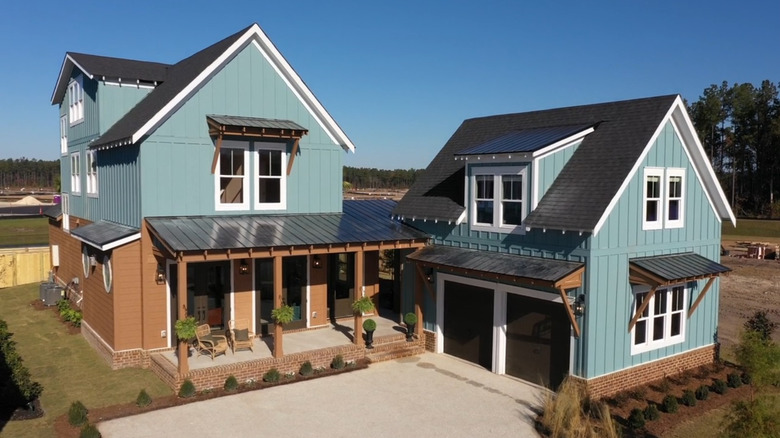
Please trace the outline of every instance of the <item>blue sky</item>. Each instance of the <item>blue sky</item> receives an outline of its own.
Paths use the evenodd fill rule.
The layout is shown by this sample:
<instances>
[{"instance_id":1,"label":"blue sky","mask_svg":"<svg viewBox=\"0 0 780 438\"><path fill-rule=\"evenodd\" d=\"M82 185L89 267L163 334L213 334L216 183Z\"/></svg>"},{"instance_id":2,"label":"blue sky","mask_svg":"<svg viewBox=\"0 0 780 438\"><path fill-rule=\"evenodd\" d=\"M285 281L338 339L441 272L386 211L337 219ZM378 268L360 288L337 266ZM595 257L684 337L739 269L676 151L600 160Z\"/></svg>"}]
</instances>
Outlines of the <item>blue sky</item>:
<instances>
[{"instance_id":1,"label":"blue sky","mask_svg":"<svg viewBox=\"0 0 780 438\"><path fill-rule=\"evenodd\" d=\"M273 1L145 1L121 2L84 0L80 2L26 1L6 2L0 15L0 103L0 158L57 159L59 150L57 109L49 103L65 51L173 63L257 21L358 148L344 159L347 166L385 168L424 168L465 118L677 93L694 102L709 84L780 81L779 26L780 2L750 0L739 2L708 1L540 2L502 1Z\"/></svg>"}]
</instances>

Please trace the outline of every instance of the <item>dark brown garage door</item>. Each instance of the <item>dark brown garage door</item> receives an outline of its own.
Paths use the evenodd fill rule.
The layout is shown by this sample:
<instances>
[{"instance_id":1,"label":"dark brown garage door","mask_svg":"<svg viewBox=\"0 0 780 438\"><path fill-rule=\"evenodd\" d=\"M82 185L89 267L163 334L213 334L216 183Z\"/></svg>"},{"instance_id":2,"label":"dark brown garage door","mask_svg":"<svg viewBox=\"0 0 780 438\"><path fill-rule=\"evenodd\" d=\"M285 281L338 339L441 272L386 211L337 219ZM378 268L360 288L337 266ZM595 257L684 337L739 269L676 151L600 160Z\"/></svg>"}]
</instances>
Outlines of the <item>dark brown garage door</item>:
<instances>
[{"instance_id":1,"label":"dark brown garage door","mask_svg":"<svg viewBox=\"0 0 780 438\"><path fill-rule=\"evenodd\" d=\"M493 290L447 281L445 281L444 292L444 311L443 315L444 323L444 352L482 366L489 370L492 369L493 343Z\"/></svg>"},{"instance_id":2,"label":"dark brown garage door","mask_svg":"<svg viewBox=\"0 0 780 438\"><path fill-rule=\"evenodd\" d=\"M506 353L506 374L556 389L568 371L570 344L570 326L562 304L507 293L507 330Z\"/></svg>"}]
</instances>

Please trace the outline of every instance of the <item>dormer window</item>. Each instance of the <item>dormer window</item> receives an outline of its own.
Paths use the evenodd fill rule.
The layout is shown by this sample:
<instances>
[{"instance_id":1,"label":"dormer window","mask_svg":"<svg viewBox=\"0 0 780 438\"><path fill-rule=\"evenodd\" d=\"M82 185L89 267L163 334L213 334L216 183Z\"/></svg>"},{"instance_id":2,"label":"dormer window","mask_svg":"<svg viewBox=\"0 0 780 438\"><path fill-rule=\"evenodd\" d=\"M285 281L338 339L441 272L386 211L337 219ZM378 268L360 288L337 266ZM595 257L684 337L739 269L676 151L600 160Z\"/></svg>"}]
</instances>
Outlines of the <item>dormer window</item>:
<instances>
[{"instance_id":1,"label":"dormer window","mask_svg":"<svg viewBox=\"0 0 780 438\"><path fill-rule=\"evenodd\" d=\"M84 102L82 76L79 76L69 83L68 88L69 112L69 121L71 125L82 122L84 118Z\"/></svg>"},{"instance_id":2,"label":"dormer window","mask_svg":"<svg viewBox=\"0 0 780 438\"><path fill-rule=\"evenodd\" d=\"M524 192L526 172L524 166L475 167L471 167L471 211L471 221L472 229L480 231L492 231L506 233L514 232L522 222L525 217L525 196Z\"/></svg>"}]
</instances>

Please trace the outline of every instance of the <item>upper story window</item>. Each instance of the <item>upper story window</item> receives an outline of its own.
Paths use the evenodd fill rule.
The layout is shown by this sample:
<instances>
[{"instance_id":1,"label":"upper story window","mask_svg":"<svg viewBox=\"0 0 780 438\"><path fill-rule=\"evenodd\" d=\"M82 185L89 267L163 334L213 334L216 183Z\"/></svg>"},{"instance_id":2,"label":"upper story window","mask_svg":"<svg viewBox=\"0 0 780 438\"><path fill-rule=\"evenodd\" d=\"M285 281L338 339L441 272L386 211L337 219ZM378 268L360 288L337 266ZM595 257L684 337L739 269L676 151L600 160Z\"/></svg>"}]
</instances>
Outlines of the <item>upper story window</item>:
<instances>
[{"instance_id":1,"label":"upper story window","mask_svg":"<svg viewBox=\"0 0 780 438\"><path fill-rule=\"evenodd\" d=\"M83 76L79 76L69 83L68 88L69 110L69 121L71 125L81 122L84 118L84 97L82 79L83 81Z\"/></svg>"},{"instance_id":2,"label":"upper story window","mask_svg":"<svg viewBox=\"0 0 780 438\"><path fill-rule=\"evenodd\" d=\"M67 119L67 115L63 115L60 119L60 138L61 154L63 155L67 154L68 146L68 131L69 125Z\"/></svg>"},{"instance_id":3,"label":"upper story window","mask_svg":"<svg viewBox=\"0 0 780 438\"><path fill-rule=\"evenodd\" d=\"M685 169L677 168L657 168L649 167L644 169L643 210L643 230L656 230L664 228L679 228L683 226L684 214L684 189Z\"/></svg>"},{"instance_id":4,"label":"upper story window","mask_svg":"<svg viewBox=\"0 0 780 438\"><path fill-rule=\"evenodd\" d=\"M86 154L86 172L87 194L90 195L97 195L98 191L97 159L96 151L92 150L88 150Z\"/></svg>"},{"instance_id":5,"label":"upper story window","mask_svg":"<svg viewBox=\"0 0 780 438\"><path fill-rule=\"evenodd\" d=\"M80 153L77 152L70 155L70 164L71 182L70 193L75 194L81 194L80 164Z\"/></svg>"},{"instance_id":6,"label":"upper story window","mask_svg":"<svg viewBox=\"0 0 780 438\"><path fill-rule=\"evenodd\" d=\"M664 289L658 289L637 321L631 333L631 353L636 354L651 350L676 344L684 341L685 331L685 314L687 299L687 290L682 284ZM647 298L649 292L647 286L634 286L634 312L638 311L642 304Z\"/></svg>"},{"instance_id":7,"label":"upper story window","mask_svg":"<svg viewBox=\"0 0 780 438\"><path fill-rule=\"evenodd\" d=\"M244 142L227 142L228 146L223 146L220 150L218 168L219 172L216 179L217 189L216 210L239 210L248 208L249 187L248 170L248 145Z\"/></svg>"},{"instance_id":8,"label":"upper story window","mask_svg":"<svg viewBox=\"0 0 780 438\"><path fill-rule=\"evenodd\" d=\"M471 204L471 221L472 229L486 231L492 231L508 233L517 230L525 217L525 197L524 193L525 181L525 167L476 167L472 169L471 184L472 189Z\"/></svg>"},{"instance_id":9,"label":"upper story window","mask_svg":"<svg viewBox=\"0 0 780 438\"><path fill-rule=\"evenodd\" d=\"M262 143L258 142L255 157L255 167L257 172L255 200L255 208L261 210L274 210L286 208L286 178L283 172L286 165L286 144Z\"/></svg>"}]
</instances>

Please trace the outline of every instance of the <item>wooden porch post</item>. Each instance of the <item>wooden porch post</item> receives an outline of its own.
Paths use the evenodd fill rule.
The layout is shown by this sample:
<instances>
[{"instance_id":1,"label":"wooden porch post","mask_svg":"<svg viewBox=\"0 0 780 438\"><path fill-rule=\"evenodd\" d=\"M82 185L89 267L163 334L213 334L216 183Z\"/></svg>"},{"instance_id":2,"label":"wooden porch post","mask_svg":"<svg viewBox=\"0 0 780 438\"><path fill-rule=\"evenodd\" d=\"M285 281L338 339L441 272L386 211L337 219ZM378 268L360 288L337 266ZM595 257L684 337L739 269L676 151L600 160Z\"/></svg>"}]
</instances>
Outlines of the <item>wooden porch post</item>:
<instances>
[{"instance_id":1,"label":"wooden porch post","mask_svg":"<svg viewBox=\"0 0 780 438\"><path fill-rule=\"evenodd\" d=\"M187 317L187 274L186 263L180 258L177 264L177 292L178 314L178 319L183 319ZM180 377L181 377L189 373L188 358L189 346L187 341L182 341L180 340L178 344L178 372Z\"/></svg>"},{"instance_id":2,"label":"wooden porch post","mask_svg":"<svg viewBox=\"0 0 780 438\"><path fill-rule=\"evenodd\" d=\"M364 252L361 250L355 253L354 277L355 285L355 300L363 296L364 284L363 286L364 278ZM362 334L362 321L363 319L362 314L355 313L354 322L353 342L358 346L364 346L364 340Z\"/></svg>"},{"instance_id":3,"label":"wooden porch post","mask_svg":"<svg viewBox=\"0 0 780 438\"><path fill-rule=\"evenodd\" d=\"M283 291L282 286L283 282L282 263L282 256L275 256L273 260L273 266L274 272L273 276L274 282L274 308L279 308L282 304L282 293ZM283 325L276 323L274 325L274 345L273 356L280 359L283 355Z\"/></svg>"},{"instance_id":4,"label":"wooden porch post","mask_svg":"<svg viewBox=\"0 0 780 438\"><path fill-rule=\"evenodd\" d=\"M418 272L418 275L414 275L415 280L414 283L414 310L417 317L417 323L415 326L415 335L420 339L422 339L423 333L423 316L424 299L423 292L425 277Z\"/></svg>"}]
</instances>

